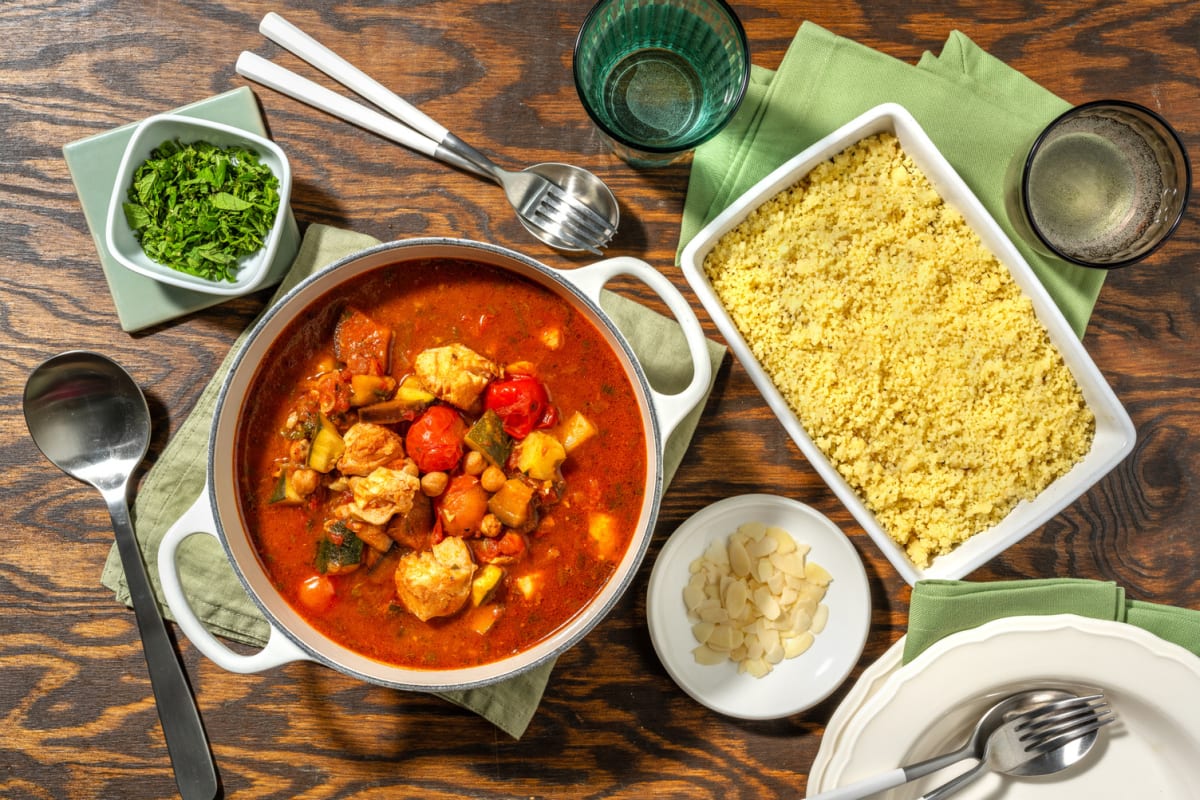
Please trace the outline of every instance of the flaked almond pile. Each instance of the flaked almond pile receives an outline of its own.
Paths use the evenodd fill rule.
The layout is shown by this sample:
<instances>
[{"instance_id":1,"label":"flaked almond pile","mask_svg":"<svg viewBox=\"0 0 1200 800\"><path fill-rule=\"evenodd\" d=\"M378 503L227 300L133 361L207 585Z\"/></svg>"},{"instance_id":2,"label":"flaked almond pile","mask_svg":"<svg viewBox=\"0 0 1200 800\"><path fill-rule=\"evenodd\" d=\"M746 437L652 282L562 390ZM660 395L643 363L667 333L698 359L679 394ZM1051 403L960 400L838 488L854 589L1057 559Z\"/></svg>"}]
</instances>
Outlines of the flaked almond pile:
<instances>
[{"instance_id":1,"label":"flaked almond pile","mask_svg":"<svg viewBox=\"0 0 1200 800\"><path fill-rule=\"evenodd\" d=\"M797 543L786 529L757 522L742 524L731 536L713 541L703 555L689 564L690 578L682 595L698 646L692 652L698 664L715 665L732 659L740 671L761 678L785 659L793 658L805 652L824 628L828 617L828 607L822 602L832 578L823 567L807 559L810 547Z\"/></svg>"}]
</instances>

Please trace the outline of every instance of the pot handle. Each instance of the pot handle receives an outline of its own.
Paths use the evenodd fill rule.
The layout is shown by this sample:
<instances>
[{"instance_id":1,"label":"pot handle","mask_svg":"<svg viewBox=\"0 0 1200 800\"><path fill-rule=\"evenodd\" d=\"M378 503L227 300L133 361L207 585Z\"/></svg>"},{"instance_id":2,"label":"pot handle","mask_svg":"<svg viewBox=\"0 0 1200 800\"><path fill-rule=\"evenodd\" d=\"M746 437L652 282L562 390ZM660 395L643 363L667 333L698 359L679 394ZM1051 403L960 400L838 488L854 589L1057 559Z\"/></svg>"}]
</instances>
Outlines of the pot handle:
<instances>
[{"instance_id":1,"label":"pot handle","mask_svg":"<svg viewBox=\"0 0 1200 800\"><path fill-rule=\"evenodd\" d=\"M267 643L259 652L246 655L235 652L224 645L207 630L195 614L184 593L176 560L177 550L184 540L195 534L205 534L219 540L209 498L210 493L207 485L193 504L166 532L158 550L158 566L164 597L177 623L198 650L219 666L228 671L242 674L263 671L289 662L312 659L275 626L271 626Z\"/></svg>"},{"instance_id":2,"label":"pot handle","mask_svg":"<svg viewBox=\"0 0 1200 800\"><path fill-rule=\"evenodd\" d=\"M601 289L616 276L625 275L642 281L663 300L682 329L693 365L693 376L688 386L678 393L669 395L650 389L651 397L661 429L661 439L664 444L674 428L703 400L712 377L712 369L706 340L701 326L690 305L680 292L668 279L646 262L632 257L623 256L604 260L584 267L557 271L562 278L577 287L599 306Z\"/></svg>"}]
</instances>

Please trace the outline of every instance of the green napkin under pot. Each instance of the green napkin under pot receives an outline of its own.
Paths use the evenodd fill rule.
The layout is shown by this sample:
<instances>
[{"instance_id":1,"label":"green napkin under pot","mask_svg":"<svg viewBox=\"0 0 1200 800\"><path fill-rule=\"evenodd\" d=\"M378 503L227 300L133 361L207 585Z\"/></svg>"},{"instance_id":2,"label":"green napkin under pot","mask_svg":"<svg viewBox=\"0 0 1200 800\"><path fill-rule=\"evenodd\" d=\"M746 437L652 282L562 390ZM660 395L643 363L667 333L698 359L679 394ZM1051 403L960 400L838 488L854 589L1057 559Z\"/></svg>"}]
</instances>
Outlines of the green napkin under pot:
<instances>
[{"instance_id":1,"label":"green napkin under pot","mask_svg":"<svg viewBox=\"0 0 1200 800\"><path fill-rule=\"evenodd\" d=\"M207 448L216 399L233 357L248 333L242 333L202 394L195 406L139 488L133 511L134 523L146 564L165 616L171 615L163 601L157 568L157 550L164 534L203 491L207 468ZM250 645L263 645L269 633L269 626L242 587L218 542L210 536L193 536L180 547L179 575L195 613L212 633ZM691 361L679 324L639 304L606 291L600 303L633 347L649 381L657 388L668 392L681 387L691 378ZM439 693L443 698L478 713L515 738L520 738L537 708L554 665L550 661L502 683L469 690ZM379 243L372 237L322 225L310 225L293 266L272 300L276 300L319 268ZM687 449L704 405L703 401L672 433L665 446L664 482L668 484ZM118 600L129 605L129 595L115 547L108 555L101 582L113 590ZM709 341L709 356L714 377L726 349Z\"/></svg>"}]
</instances>

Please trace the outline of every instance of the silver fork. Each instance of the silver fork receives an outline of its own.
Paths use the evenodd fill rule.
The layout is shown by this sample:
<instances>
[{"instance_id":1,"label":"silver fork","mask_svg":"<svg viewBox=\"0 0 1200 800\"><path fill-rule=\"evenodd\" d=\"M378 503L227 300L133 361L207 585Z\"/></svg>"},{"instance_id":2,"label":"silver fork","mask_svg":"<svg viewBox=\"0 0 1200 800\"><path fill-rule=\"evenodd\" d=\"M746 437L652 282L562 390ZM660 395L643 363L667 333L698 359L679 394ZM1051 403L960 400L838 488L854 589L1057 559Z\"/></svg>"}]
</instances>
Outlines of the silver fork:
<instances>
[{"instance_id":1,"label":"silver fork","mask_svg":"<svg viewBox=\"0 0 1200 800\"><path fill-rule=\"evenodd\" d=\"M615 233L619 222L619 208L608 187L591 172L567 164L539 164L518 172L504 170L427 115L272 11L260 23L260 32L392 115L394 119L342 96L254 54L243 51L236 64L238 73L287 95L353 123L428 156L492 180L501 185L526 229L552 246L569 250L586 250L598 255Z\"/></svg>"},{"instance_id":2,"label":"silver fork","mask_svg":"<svg viewBox=\"0 0 1200 800\"><path fill-rule=\"evenodd\" d=\"M1082 759L1090 749L1098 729L1117 720L1103 695L1097 694L1084 697L1075 697L1046 704L1017 715L999 728L988 738L984 758L969 770L922 796L921 800L942 800L967 785L989 768L1003 774L1028 776L1045 775L1060 771Z\"/></svg>"}]
</instances>

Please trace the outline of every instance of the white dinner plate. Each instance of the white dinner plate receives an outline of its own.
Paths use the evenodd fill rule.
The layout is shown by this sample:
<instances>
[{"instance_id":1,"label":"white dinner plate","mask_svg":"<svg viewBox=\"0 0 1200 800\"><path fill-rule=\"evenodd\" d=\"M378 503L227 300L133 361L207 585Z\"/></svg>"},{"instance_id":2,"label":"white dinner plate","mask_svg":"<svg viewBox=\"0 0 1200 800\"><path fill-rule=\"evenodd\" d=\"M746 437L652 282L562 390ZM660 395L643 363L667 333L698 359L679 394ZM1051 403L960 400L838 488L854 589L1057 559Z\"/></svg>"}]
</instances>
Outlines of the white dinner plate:
<instances>
[{"instance_id":1,"label":"white dinner plate","mask_svg":"<svg viewBox=\"0 0 1200 800\"><path fill-rule=\"evenodd\" d=\"M656 560L649 582L647 605L649 632L658 656L673 679L691 697L712 710L734 717L757 720L780 718L802 711L824 700L844 681L862 654L870 624L870 591L861 559L847 537L831 520L805 504L784 497L753 493L719 501L694 514L672 534ZM809 559L827 569L833 579L823 602L829 607L829 621L808 651L795 658L784 660L762 679L740 672L731 660L719 665L697 664L691 652L696 646L682 597L691 562L703 555L711 541L732 535L739 526L752 521L786 529L798 543L810 545Z\"/></svg>"},{"instance_id":2,"label":"white dinner plate","mask_svg":"<svg viewBox=\"0 0 1200 800\"><path fill-rule=\"evenodd\" d=\"M816 791L816 787L824 780L824 774L834 753L838 751L842 736L850 722L869 698L873 697L902 664L905 641L902 637L874 662L866 668L835 710L827 724L816 756L810 768L808 779L809 793Z\"/></svg>"},{"instance_id":3,"label":"white dinner plate","mask_svg":"<svg viewBox=\"0 0 1200 800\"><path fill-rule=\"evenodd\" d=\"M873 677L874 687L837 730L827 730L828 752L824 742L809 778L809 794L824 791L957 747L978 716L999 696L1037 685L1091 687L1103 690L1119 720L1104 730L1094 751L1081 764L1059 775L1042 778L1011 778L989 773L956 794L956 800L1010 800L1124 798L1200 798L1200 713L1200 657L1130 624L1065 615L1006 618L948 637L932 646L909 664L895 669L880 685ZM888 800L911 800L946 779L950 773L944 772L879 796Z\"/></svg>"}]
</instances>

